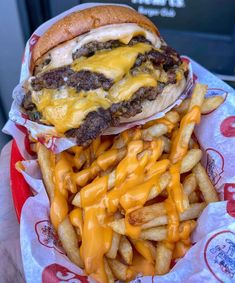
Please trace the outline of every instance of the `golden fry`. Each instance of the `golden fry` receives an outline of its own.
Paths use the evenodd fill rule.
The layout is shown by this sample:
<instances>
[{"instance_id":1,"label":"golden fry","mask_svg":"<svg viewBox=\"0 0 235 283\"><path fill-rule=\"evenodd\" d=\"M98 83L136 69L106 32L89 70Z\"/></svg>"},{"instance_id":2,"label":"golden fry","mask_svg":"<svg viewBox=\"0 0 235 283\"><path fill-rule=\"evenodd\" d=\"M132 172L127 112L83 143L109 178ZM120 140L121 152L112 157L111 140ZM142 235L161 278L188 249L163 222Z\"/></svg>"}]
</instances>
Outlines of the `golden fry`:
<instances>
[{"instance_id":1,"label":"golden fry","mask_svg":"<svg viewBox=\"0 0 235 283\"><path fill-rule=\"evenodd\" d=\"M82 268L85 266L84 265L80 256L80 253L78 245L78 239L75 231L68 217L66 217L59 225L58 230L58 234L61 241L63 247L71 261L78 265L78 266Z\"/></svg>"},{"instance_id":2,"label":"golden fry","mask_svg":"<svg viewBox=\"0 0 235 283\"><path fill-rule=\"evenodd\" d=\"M105 271L108 281L108 283L114 283L115 281L114 276L108 262L106 258L104 258L104 265Z\"/></svg>"},{"instance_id":3,"label":"golden fry","mask_svg":"<svg viewBox=\"0 0 235 283\"><path fill-rule=\"evenodd\" d=\"M199 188L200 189L202 193L206 203L215 202L219 201L219 199L217 193L208 176L203 166L199 163L193 168L193 173L195 174Z\"/></svg>"},{"instance_id":4,"label":"golden fry","mask_svg":"<svg viewBox=\"0 0 235 283\"><path fill-rule=\"evenodd\" d=\"M116 258L117 254L117 253L119 246L121 235L117 233L113 232L112 241L111 246L109 250L106 254L107 258L114 259Z\"/></svg>"},{"instance_id":5,"label":"golden fry","mask_svg":"<svg viewBox=\"0 0 235 283\"><path fill-rule=\"evenodd\" d=\"M115 277L120 280L127 280L128 278L128 266L125 265L116 259L108 259L108 263Z\"/></svg>"},{"instance_id":6,"label":"golden fry","mask_svg":"<svg viewBox=\"0 0 235 283\"><path fill-rule=\"evenodd\" d=\"M214 96L206 98L203 104L202 105L201 112L202 114L206 114L211 112L218 108L224 101L224 97L220 96Z\"/></svg>"},{"instance_id":7,"label":"golden fry","mask_svg":"<svg viewBox=\"0 0 235 283\"><path fill-rule=\"evenodd\" d=\"M125 262L126 264L130 265L132 263L133 255L133 250L131 245L129 241L125 236L121 236L121 239L119 245L119 249L118 249L120 254L122 258Z\"/></svg>"},{"instance_id":8,"label":"golden fry","mask_svg":"<svg viewBox=\"0 0 235 283\"><path fill-rule=\"evenodd\" d=\"M189 150L182 160L181 164L180 173L185 173L191 170L201 159L202 155L202 151L199 149L192 149L190 150Z\"/></svg>"},{"instance_id":9,"label":"golden fry","mask_svg":"<svg viewBox=\"0 0 235 283\"><path fill-rule=\"evenodd\" d=\"M155 271L157 275L162 275L167 273L170 269L170 265L173 253L173 247L172 247L168 244L164 242L158 242L156 252L156 256Z\"/></svg>"},{"instance_id":10,"label":"golden fry","mask_svg":"<svg viewBox=\"0 0 235 283\"><path fill-rule=\"evenodd\" d=\"M197 184L197 183L196 179L195 174L192 173L186 177L183 182L183 187L184 193L188 196L189 196L195 191Z\"/></svg>"}]
</instances>

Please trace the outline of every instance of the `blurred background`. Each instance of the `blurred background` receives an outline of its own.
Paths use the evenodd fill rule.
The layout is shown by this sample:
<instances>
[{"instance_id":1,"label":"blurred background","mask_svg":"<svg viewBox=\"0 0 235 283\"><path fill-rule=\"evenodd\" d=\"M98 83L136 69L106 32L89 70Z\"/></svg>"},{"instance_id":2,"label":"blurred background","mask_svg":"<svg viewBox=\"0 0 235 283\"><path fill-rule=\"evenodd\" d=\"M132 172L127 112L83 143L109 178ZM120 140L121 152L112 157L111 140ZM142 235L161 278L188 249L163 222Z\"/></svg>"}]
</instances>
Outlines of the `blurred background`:
<instances>
[{"instance_id":1,"label":"blurred background","mask_svg":"<svg viewBox=\"0 0 235 283\"><path fill-rule=\"evenodd\" d=\"M0 128L2 128L7 120L8 114L12 100L11 96L14 86L18 83L22 56L24 47L26 42L37 26L54 16L74 6L82 3L93 2L119 3L129 5L148 17L157 25L164 39L181 54L188 55L235 88L235 0L160 0L98 1L56 0L0 0L0 33L1 37L0 54L0 59L2 63L0 65ZM0 132L0 150L6 142L10 138Z\"/></svg>"}]
</instances>

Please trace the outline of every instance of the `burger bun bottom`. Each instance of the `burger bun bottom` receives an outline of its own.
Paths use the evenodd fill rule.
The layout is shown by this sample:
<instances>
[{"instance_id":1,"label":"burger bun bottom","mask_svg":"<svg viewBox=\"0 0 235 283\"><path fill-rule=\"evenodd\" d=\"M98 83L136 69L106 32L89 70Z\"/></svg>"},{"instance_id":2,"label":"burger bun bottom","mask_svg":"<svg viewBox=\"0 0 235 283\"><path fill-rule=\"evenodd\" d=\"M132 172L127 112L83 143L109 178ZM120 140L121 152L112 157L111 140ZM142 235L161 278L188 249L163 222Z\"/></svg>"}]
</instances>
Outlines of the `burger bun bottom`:
<instances>
[{"instance_id":1,"label":"burger bun bottom","mask_svg":"<svg viewBox=\"0 0 235 283\"><path fill-rule=\"evenodd\" d=\"M157 96L155 100L150 101L148 100L144 100L142 104L142 112L132 117L128 118L123 118L123 116L120 120L121 123L128 123L137 121L148 118L155 114L164 110L175 102L180 96L183 92L186 86L186 80L184 77L183 79L174 84L170 84L165 87L162 92L162 93Z\"/></svg>"}]
</instances>

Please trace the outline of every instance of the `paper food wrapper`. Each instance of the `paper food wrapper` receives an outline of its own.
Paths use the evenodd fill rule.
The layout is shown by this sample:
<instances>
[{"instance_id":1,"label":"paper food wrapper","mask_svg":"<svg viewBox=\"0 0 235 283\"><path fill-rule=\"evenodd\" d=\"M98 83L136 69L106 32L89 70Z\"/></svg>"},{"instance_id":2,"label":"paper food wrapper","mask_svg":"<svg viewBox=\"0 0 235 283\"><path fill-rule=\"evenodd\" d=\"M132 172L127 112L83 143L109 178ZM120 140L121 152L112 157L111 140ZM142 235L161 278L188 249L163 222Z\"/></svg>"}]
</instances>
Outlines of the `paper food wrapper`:
<instances>
[{"instance_id":1,"label":"paper food wrapper","mask_svg":"<svg viewBox=\"0 0 235 283\"><path fill-rule=\"evenodd\" d=\"M221 202L209 204L198 220L198 224L192 236L192 240L194 244L184 257L178 261L167 275L162 276L146 277L139 276L132 282L161 282L165 283L180 282L235 282L235 160L235 91L191 59L187 59L191 62L194 80L208 85L208 91L207 96L224 95L224 103L216 110L206 115L202 115L201 123L195 130L196 137L204 153L203 162L208 174L220 195ZM26 281L35 283L78 282L94 282L91 278L84 276L83 270L76 266L66 257L65 253L49 220L49 201L40 175L38 165L30 150L28 135L25 127L28 122L22 123L18 121L16 116L17 126L13 121L9 120L5 127L4 132L11 134L17 142L21 152L25 159L24 164L25 169L22 173L35 194L26 201L22 210L20 230L22 255ZM27 44L21 74L21 81L29 76L28 63L33 46L41 34L53 23L65 15L73 11L86 8L91 4L77 6L40 26L32 36ZM68 140L59 140L56 152L60 151L73 145L73 143L68 144ZM17 108L15 100L11 112L11 119ZM53 138L49 139L49 143L53 144ZM30 125L31 133L34 126ZM48 143L49 148L54 149ZM34 128L36 134L38 129Z\"/></svg>"}]
</instances>

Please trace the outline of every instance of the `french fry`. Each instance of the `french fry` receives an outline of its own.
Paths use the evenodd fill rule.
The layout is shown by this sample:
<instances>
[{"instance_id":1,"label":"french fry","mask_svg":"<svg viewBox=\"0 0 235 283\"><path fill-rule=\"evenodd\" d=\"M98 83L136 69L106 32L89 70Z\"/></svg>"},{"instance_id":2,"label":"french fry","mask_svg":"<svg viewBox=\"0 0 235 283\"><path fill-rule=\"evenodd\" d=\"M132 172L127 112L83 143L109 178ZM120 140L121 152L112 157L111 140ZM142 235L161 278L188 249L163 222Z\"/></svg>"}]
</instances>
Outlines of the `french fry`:
<instances>
[{"instance_id":1,"label":"french fry","mask_svg":"<svg viewBox=\"0 0 235 283\"><path fill-rule=\"evenodd\" d=\"M73 262L77 265L82 268L84 267L84 265L80 256L80 253L78 245L78 239L75 231L70 221L68 216L59 224L58 229L58 235L61 241L62 245L68 256L71 260Z\"/></svg>"},{"instance_id":2,"label":"french fry","mask_svg":"<svg viewBox=\"0 0 235 283\"><path fill-rule=\"evenodd\" d=\"M38 163L39 163L41 170L47 193L49 197L51 201L52 200L54 195L54 187L55 187L53 179L54 178L52 169L53 167L52 161L53 163L52 153L44 146L40 143L38 143L37 146Z\"/></svg>"},{"instance_id":3,"label":"french fry","mask_svg":"<svg viewBox=\"0 0 235 283\"><path fill-rule=\"evenodd\" d=\"M195 174L197 182L199 186L200 191L201 191L206 203L215 202L219 201L219 199L217 193L210 180L203 166L199 163L193 168L193 173Z\"/></svg>"},{"instance_id":4,"label":"french fry","mask_svg":"<svg viewBox=\"0 0 235 283\"><path fill-rule=\"evenodd\" d=\"M206 204L207 203L193 203L195 204L191 204L187 210L180 214L179 215L180 221L182 221L194 219L199 217L203 209L205 208ZM166 215L164 216L160 216L155 218L148 222L143 224L140 228L145 229L153 227L165 225L168 223L168 219Z\"/></svg>"},{"instance_id":5,"label":"french fry","mask_svg":"<svg viewBox=\"0 0 235 283\"><path fill-rule=\"evenodd\" d=\"M123 217L122 219L116 220L113 221L109 223L109 225L112 229L114 231L119 234L124 235L126 234L126 230L125 221Z\"/></svg>"},{"instance_id":6,"label":"french fry","mask_svg":"<svg viewBox=\"0 0 235 283\"><path fill-rule=\"evenodd\" d=\"M179 236L182 241L186 241L188 240L191 233L195 228L196 226L196 221L194 220L186 220L188 221L184 221L180 223L179 228Z\"/></svg>"},{"instance_id":7,"label":"french fry","mask_svg":"<svg viewBox=\"0 0 235 283\"><path fill-rule=\"evenodd\" d=\"M199 84L196 84L196 85L193 91L189 107L189 111L193 111L192 112L188 112L182 119L180 125L180 127L176 134L174 135L170 154L170 159L172 163L176 163L180 161L185 156L187 152L188 146L192 133L194 129L195 123L194 121L190 122L190 118L189 118L192 114L193 112L196 117L197 117L197 108L193 108L196 106L201 108L207 88L207 86Z\"/></svg>"},{"instance_id":8,"label":"french fry","mask_svg":"<svg viewBox=\"0 0 235 283\"><path fill-rule=\"evenodd\" d=\"M70 210L69 217L70 221L72 225L76 228L77 235L80 237L82 237L83 228L83 224L82 209L78 208L76 208L71 211Z\"/></svg>"},{"instance_id":9,"label":"french fry","mask_svg":"<svg viewBox=\"0 0 235 283\"><path fill-rule=\"evenodd\" d=\"M197 144L193 138L190 138L189 145L189 149L199 149L199 147L198 142Z\"/></svg>"},{"instance_id":10,"label":"french fry","mask_svg":"<svg viewBox=\"0 0 235 283\"><path fill-rule=\"evenodd\" d=\"M195 204L191 204L189 208L185 211L179 215L180 221L184 221L194 219L200 216L201 212L205 208L206 204L207 203L193 203ZM167 215L163 215L158 217L157 217L141 225L142 230L154 227L161 226L168 224L168 219ZM125 235L126 233L125 221L123 217L122 219L112 221L109 225L113 230L114 231L120 234Z\"/></svg>"},{"instance_id":11,"label":"french fry","mask_svg":"<svg viewBox=\"0 0 235 283\"><path fill-rule=\"evenodd\" d=\"M132 263L133 255L133 250L131 245L129 241L125 236L121 236L121 239L119 244L119 248L118 250L122 258L125 262L126 264L130 265Z\"/></svg>"},{"instance_id":12,"label":"french fry","mask_svg":"<svg viewBox=\"0 0 235 283\"><path fill-rule=\"evenodd\" d=\"M171 122L171 123L175 124L179 122L180 118L179 113L178 115L177 111L172 110L172 111L167 112L163 118L165 118Z\"/></svg>"},{"instance_id":13,"label":"french fry","mask_svg":"<svg viewBox=\"0 0 235 283\"><path fill-rule=\"evenodd\" d=\"M83 150L82 152L80 151L78 151L75 153L74 162L77 169L78 170L80 170L86 161L86 156Z\"/></svg>"},{"instance_id":14,"label":"french fry","mask_svg":"<svg viewBox=\"0 0 235 283\"><path fill-rule=\"evenodd\" d=\"M111 246L109 250L106 254L107 258L114 259L116 258L118 249L119 248L119 244L121 236L121 235L115 232L113 232L113 234Z\"/></svg>"},{"instance_id":15,"label":"french fry","mask_svg":"<svg viewBox=\"0 0 235 283\"><path fill-rule=\"evenodd\" d=\"M128 267L116 259L107 259L108 261L109 266L111 269L115 277L120 280L127 280L129 276Z\"/></svg>"},{"instance_id":16,"label":"french fry","mask_svg":"<svg viewBox=\"0 0 235 283\"><path fill-rule=\"evenodd\" d=\"M174 108L179 114L183 114L183 115L188 111L190 103L190 99L188 98L186 99L184 99L180 105Z\"/></svg>"},{"instance_id":17,"label":"french fry","mask_svg":"<svg viewBox=\"0 0 235 283\"><path fill-rule=\"evenodd\" d=\"M201 159L202 155L202 151L199 149L192 149L190 150L189 150L182 160L181 164L180 173L185 173L191 170Z\"/></svg>"},{"instance_id":18,"label":"french fry","mask_svg":"<svg viewBox=\"0 0 235 283\"><path fill-rule=\"evenodd\" d=\"M190 204L199 202L200 200L200 199L196 192L192 192L189 196L189 200Z\"/></svg>"},{"instance_id":19,"label":"french fry","mask_svg":"<svg viewBox=\"0 0 235 283\"><path fill-rule=\"evenodd\" d=\"M93 157L94 160L96 156L96 153L101 143L101 137L98 137L92 141L91 148L93 150L91 150Z\"/></svg>"},{"instance_id":20,"label":"french fry","mask_svg":"<svg viewBox=\"0 0 235 283\"><path fill-rule=\"evenodd\" d=\"M197 183L196 179L195 174L192 173L186 177L183 182L183 187L184 193L188 196L189 196L195 191L197 184Z\"/></svg>"},{"instance_id":21,"label":"french fry","mask_svg":"<svg viewBox=\"0 0 235 283\"><path fill-rule=\"evenodd\" d=\"M156 197L165 189L166 189L166 188L170 181L170 176L169 172L166 172L164 173L160 176L158 186L156 186L152 187L152 188L149 193L147 200L150 200Z\"/></svg>"},{"instance_id":22,"label":"french fry","mask_svg":"<svg viewBox=\"0 0 235 283\"><path fill-rule=\"evenodd\" d=\"M158 226L160 227L155 227L144 230L141 231L140 238L144 240L157 241L161 241L166 240L167 236L167 227L165 226Z\"/></svg>"},{"instance_id":23,"label":"french fry","mask_svg":"<svg viewBox=\"0 0 235 283\"><path fill-rule=\"evenodd\" d=\"M202 114L206 114L211 112L218 108L224 101L224 98L221 96L214 96L206 98L203 104L202 105L201 112Z\"/></svg>"},{"instance_id":24,"label":"french fry","mask_svg":"<svg viewBox=\"0 0 235 283\"><path fill-rule=\"evenodd\" d=\"M194 88L192 93L190 102L189 106L189 110L191 110L194 106L198 106L201 107L204 101L205 95L207 91L207 85L205 85L197 83Z\"/></svg>"},{"instance_id":25,"label":"french fry","mask_svg":"<svg viewBox=\"0 0 235 283\"><path fill-rule=\"evenodd\" d=\"M173 254L173 259L182 258L186 253L189 250L190 246L191 245L186 245L181 241L180 241L176 243L175 246Z\"/></svg>"},{"instance_id":26,"label":"french fry","mask_svg":"<svg viewBox=\"0 0 235 283\"><path fill-rule=\"evenodd\" d=\"M171 144L171 140L163 135L162 137L161 135L160 139L163 141L164 145L164 149L163 149L165 153L169 153L170 151Z\"/></svg>"},{"instance_id":27,"label":"french fry","mask_svg":"<svg viewBox=\"0 0 235 283\"><path fill-rule=\"evenodd\" d=\"M158 275L162 275L167 273L170 269L170 265L173 253L173 248L168 246L170 245L164 242L158 242L156 252L156 256L155 273Z\"/></svg>"},{"instance_id":28,"label":"french fry","mask_svg":"<svg viewBox=\"0 0 235 283\"><path fill-rule=\"evenodd\" d=\"M92 162L91 154L91 150L89 146L88 148L84 149L83 153L85 157L85 161L83 165L84 170L85 169L90 167Z\"/></svg>"},{"instance_id":29,"label":"french fry","mask_svg":"<svg viewBox=\"0 0 235 283\"><path fill-rule=\"evenodd\" d=\"M106 259L105 257L104 260L104 265L106 276L107 274L108 283L114 283L115 281L114 276L107 260Z\"/></svg>"},{"instance_id":30,"label":"french fry","mask_svg":"<svg viewBox=\"0 0 235 283\"><path fill-rule=\"evenodd\" d=\"M146 206L133 211L128 216L128 220L131 225L141 225L159 216L166 215L166 210L164 202L160 202L152 205Z\"/></svg>"},{"instance_id":31,"label":"french fry","mask_svg":"<svg viewBox=\"0 0 235 283\"><path fill-rule=\"evenodd\" d=\"M99 145L99 147L97 149L95 156L96 157L98 157L110 148L112 144L112 141L108 139L104 141Z\"/></svg>"},{"instance_id":32,"label":"french fry","mask_svg":"<svg viewBox=\"0 0 235 283\"><path fill-rule=\"evenodd\" d=\"M73 177L74 181L78 186L82 186L82 187L86 185L93 179L98 176L99 173L106 170L112 166L116 165L122 159L123 159L126 153L126 150L127 149L123 148L118 150L116 149L111 149L99 155L99 157L91 164L90 168L87 168L82 170L77 173L76 174L75 172Z\"/></svg>"},{"instance_id":33,"label":"french fry","mask_svg":"<svg viewBox=\"0 0 235 283\"><path fill-rule=\"evenodd\" d=\"M151 141L154 137L155 138L162 136L168 132L168 127L164 124L157 124L143 130L142 133L142 138L147 141Z\"/></svg>"},{"instance_id":34,"label":"french fry","mask_svg":"<svg viewBox=\"0 0 235 283\"><path fill-rule=\"evenodd\" d=\"M143 230L142 230L140 235L141 239L153 241L162 241L167 239L167 230L168 232L167 226L158 226L160 227L155 227ZM191 233L192 231L195 227L196 222L193 220L188 220L188 221L182 222L180 223L179 228L179 232L181 232L182 231L185 224L187 222L187 224L190 224L190 228L189 232Z\"/></svg>"},{"instance_id":35,"label":"french fry","mask_svg":"<svg viewBox=\"0 0 235 283\"><path fill-rule=\"evenodd\" d=\"M139 239L139 240L134 239L130 239L136 250L148 261L152 263L153 263L156 256L156 251L155 247L150 241L144 240Z\"/></svg>"},{"instance_id":36,"label":"french fry","mask_svg":"<svg viewBox=\"0 0 235 283\"><path fill-rule=\"evenodd\" d=\"M218 108L223 102L224 100L223 96L214 96L206 98L202 104L201 111L202 114L206 114L211 112ZM174 108L179 114L184 114L188 111L190 103L190 99L188 98L184 100L178 107Z\"/></svg>"},{"instance_id":37,"label":"french fry","mask_svg":"<svg viewBox=\"0 0 235 283\"><path fill-rule=\"evenodd\" d=\"M158 185L152 187L148 196L147 200L153 199L154 198L161 193L161 191L165 189L167 186L170 180L170 176L168 172L166 172L160 176ZM108 174L108 190L112 189L114 187L115 183L116 175L115 177L116 172L115 170ZM78 192L73 199L72 203L74 206L81 207L81 199L80 192ZM83 190L86 190L86 187L83 187ZM95 183L98 180L94 180ZM89 187L89 183L87 186Z\"/></svg>"}]
</instances>

